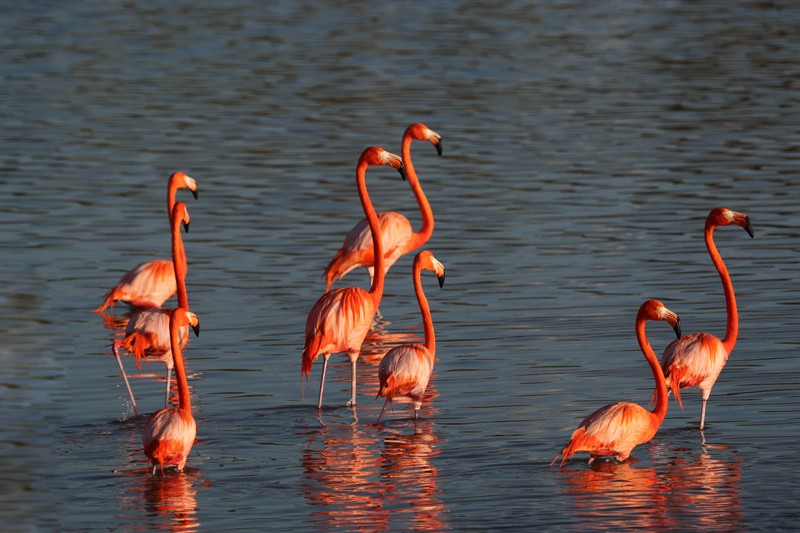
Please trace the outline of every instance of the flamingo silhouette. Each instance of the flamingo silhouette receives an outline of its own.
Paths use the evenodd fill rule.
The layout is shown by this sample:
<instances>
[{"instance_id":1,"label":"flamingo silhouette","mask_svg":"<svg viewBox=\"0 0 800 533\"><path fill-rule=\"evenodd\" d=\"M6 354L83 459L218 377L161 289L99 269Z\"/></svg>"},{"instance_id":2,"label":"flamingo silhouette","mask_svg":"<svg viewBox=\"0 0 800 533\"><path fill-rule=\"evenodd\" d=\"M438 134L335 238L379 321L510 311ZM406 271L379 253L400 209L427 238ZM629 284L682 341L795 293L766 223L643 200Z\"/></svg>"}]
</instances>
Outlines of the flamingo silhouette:
<instances>
[{"instance_id":1,"label":"flamingo silhouette","mask_svg":"<svg viewBox=\"0 0 800 533\"><path fill-rule=\"evenodd\" d=\"M655 409L651 412L637 404L629 402L620 402L602 407L585 418L573 433L569 442L551 463L551 467L563 454L562 466L574 453L585 451L590 453L589 463L602 456L613 456L619 461L626 461L635 446L650 441L655 435L666 415L668 407L667 387L663 372L645 334L645 323L649 320L661 320L669 323L680 338L680 321L678 316L656 300L647 300L640 306L636 320L636 334L639 345L652 371L656 384L657 399Z\"/></svg>"},{"instance_id":2,"label":"flamingo silhouette","mask_svg":"<svg viewBox=\"0 0 800 533\"><path fill-rule=\"evenodd\" d=\"M383 254L378 217L369 197L366 185L366 168L371 165L388 165L399 170L401 176L405 177L405 168L401 158L373 145L364 150L357 163L356 180L359 196L373 235L374 254L376 258L376 272L369 291L356 287L338 288L325 293L313 306L307 318L305 329L305 345L302 354L301 374L306 380L318 355L323 355L323 367L319 390L318 411L322 406L324 383L328 361L332 353L345 352L350 360L352 373L351 382L351 396L348 406L356 407L356 365L365 336L368 331L383 294L385 271L383 267Z\"/></svg>"},{"instance_id":3,"label":"flamingo silhouette","mask_svg":"<svg viewBox=\"0 0 800 533\"><path fill-rule=\"evenodd\" d=\"M386 398L378 420L379 424L383 416L387 403L392 402L395 397L410 397L414 405L415 419L417 418L422 401L433 370L436 346L435 335L429 304L422 288L421 277L421 270L429 270L435 273L442 288L445 278L445 267L426 249L416 255L412 268L412 273L415 292L422 316L425 340L424 344L408 344L396 346L386 353L379 366L379 396Z\"/></svg>"},{"instance_id":4,"label":"flamingo silhouette","mask_svg":"<svg viewBox=\"0 0 800 533\"><path fill-rule=\"evenodd\" d=\"M191 325L197 335L199 335L199 321L195 314L182 307L168 312L171 349L175 369L179 400L179 406L175 408L163 408L153 413L146 421L143 432L143 442L144 450L149 460L153 465L153 474L155 474L157 463L163 475L165 466L175 465L179 471L183 469L196 438L196 422L192 414L191 399L183 361L180 336L181 330Z\"/></svg>"},{"instance_id":5,"label":"flamingo silhouette","mask_svg":"<svg viewBox=\"0 0 800 533\"><path fill-rule=\"evenodd\" d=\"M137 312L126 324L125 338L112 342L112 349L123 375L135 413L138 416L136 403L120 358L120 348L135 355L137 367L140 367L142 357L162 361L167 367L165 407L168 405L173 363L169 329L169 310L161 308L149 308ZM187 270L186 254L180 232L181 223L188 233L190 218L186 205L182 202L177 202L173 208L171 223L173 269L178 296L178 306L188 310L188 298L185 281ZM186 326L180 336L181 348L188 343L188 326Z\"/></svg>"},{"instance_id":6,"label":"flamingo silhouette","mask_svg":"<svg viewBox=\"0 0 800 533\"><path fill-rule=\"evenodd\" d=\"M702 399L700 430L704 428L707 401L710 396L711 391L736 343L738 335L738 312L731 278L713 240L713 234L716 227L734 225L744 228L752 239L754 235L749 217L745 214L733 211L726 208L714 208L708 215L705 223L704 236L707 249L722 282L726 304L727 322L725 335L722 340L708 333L696 333L679 338L666 347L661 360L661 366L666 378L667 385L683 410L680 388L699 387Z\"/></svg>"},{"instance_id":7,"label":"flamingo silhouette","mask_svg":"<svg viewBox=\"0 0 800 533\"><path fill-rule=\"evenodd\" d=\"M94 312L101 313L104 309L113 307L117 301L122 301L136 308L156 308L162 306L164 302L174 295L177 290L173 265L173 261L156 259L139 264L123 276L118 283L107 292L103 302ZM188 188L196 200L198 195L196 181L184 173L179 171L171 174L168 181L167 196L168 217L171 217L176 198L177 189Z\"/></svg>"},{"instance_id":8,"label":"flamingo silhouette","mask_svg":"<svg viewBox=\"0 0 800 533\"><path fill-rule=\"evenodd\" d=\"M433 212L421 186L411 159L410 148L413 140L427 141L434 145L440 157L442 153L442 137L421 123L413 123L405 130L402 141L401 153L409 183L418 204L422 219L422 226L418 232L413 231L411 224L405 216L395 212L384 212L379 214L380 228L384 257L384 274L403 255L412 251L428 241L433 231L434 225ZM364 267L368 271L371 284L374 276L374 258L371 232L368 221L365 217L348 233L341 248L326 268L323 276L326 280L326 291L330 290L332 284L357 267Z\"/></svg>"}]
</instances>

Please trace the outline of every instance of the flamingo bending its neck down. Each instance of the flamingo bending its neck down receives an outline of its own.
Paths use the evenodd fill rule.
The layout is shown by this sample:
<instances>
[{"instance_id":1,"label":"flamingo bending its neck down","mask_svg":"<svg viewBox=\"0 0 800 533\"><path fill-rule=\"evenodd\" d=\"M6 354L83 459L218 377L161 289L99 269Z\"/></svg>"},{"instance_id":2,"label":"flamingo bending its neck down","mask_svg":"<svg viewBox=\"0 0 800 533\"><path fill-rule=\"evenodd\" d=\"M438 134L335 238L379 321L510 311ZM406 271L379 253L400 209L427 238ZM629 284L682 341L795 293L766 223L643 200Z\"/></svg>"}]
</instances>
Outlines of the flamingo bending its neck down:
<instances>
[{"instance_id":1,"label":"flamingo bending its neck down","mask_svg":"<svg viewBox=\"0 0 800 533\"><path fill-rule=\"evenodd\" d=\"M736 343L738 335L738 312L732 282L726 267L714 243L713 234L716 227L721 226L736 225L743 228L752 238L754 234L748 215L724 208L714 208L706 219L704 232L706 247L722 282L726 304L727 322L725 335L722 340L708 333L696 333L682 337L667 346L662 357L661 366L665 374L667 385L683 410L680 388L699 387L702 399L700 429L704 428L707 401L710 396L711 391Z\"/></svg>"},{"instance_id":2,"label":"flamingo bending its neck down","mask_svg":"<svg viewBox=\"0 0 800 533\"><path fill-rule=\"evenodd\" d=\"M328 360L333 353L344 352L349 356L352 371L351 382L351 397L348 405L354 407L356 403L356 363L365 337L368 331L383 294L385 271L383 267L383 254L378 217L369 197L366 185L366 168L371 165L388 165L399 170L401 176L405 177L405 168L401 158L378 147L373 146L364 150L359 159L356 172L356 183L361 202L372 232L376 259L376 271L369 292L359 287L339 288L327 292L315 303L308 316L305 329L305 345L302 354L302 376L307 378L314 362L319 355L323 355L323 367L319 390L318 410L322 408L323 389Z\"/></svg>"},{"instance_id":3,"label":"flamingo bending its neck down","mask_svg":"<svg viewBox=\"0 0 800 533\"><path fill-rule=\"evenodd\" d=\"M420 122L409 125L403 134L401 153L409 183L418 204L422 219L422 226L418 232L413 231L411 224L405 216L395 212L384 212L379 214L380 228L384 257L384 274L403 255L421 246L429 240L434 228L433 212L420 184L411 159L410 148L413 140L427 141L434 145L440 157L442 153L442 140L441 136ZM341 248L326 268L323 276L326 281L326 291L330 290L332 284L357 267L367 268L371 283L374 276L374 257L371 231L366 217L360 221L347 235Z\"/></svg>"},{"instance_id":4,"label":"flamingo bending its neck down","mask_svg":"<svg viewBox=\"0 0 800 533\"><path fill-rule=\"evenodd\" d=\"M382 359L379 366L379 396L386 398L378 420L379 424L383 416L387 403L392 402L395 397L410 397L414 404L415 420L418 416L426 389L431 377L434 365L436 345L433 323L428 302L422 288L421 277L421 270L429 270L435 273L442 288L445 278L445 267L426 249L417 254L413 262L412 273L414 288L422 316L425 340L424 344L407 344L394 347Z\"/></svg>"},{"instance_id":5,"label":"flamingo bending its neck down","mask_svg":"<svg viewBox=\"0 0 800 533\"><path fill-rule=\"evenodd\" d=\"M651 412L636 403L620 402L602 407L584 419L573 433L570 442L563 448L552 462L551 466L563 455L561 466L575 453L585 451L590 453L589 463L602 456L613 456L619 461L626 460L635 446L650 441L655 435L666 415L668 407L667 385L656 356L645 334L645 323L649 320L661 320L669 323L680 338L680 321L678 316L656 300L647 300L641 305L636 318L636 334L639 345L652 371L656 384L657 399L655 409Z\"/></svg>"},{"instance_id":6,"label":"flamingo bending its neck down","mask_svg":"<svg viewBox=\"0 0 800 533\"><path fill-rule=\"evenodd\" d=\"M164 302L174 295L177 289L172 261L156 259L139 264L123 276L117 284L108 291L103 302L94 312L101 313L104 309L113 307L117 301L122 301L136 308L154 308L162 306ZM167 191L168 218L171 216L176 200L177 189L188 188L196 200L198 195L196 181L182 172L175 172L169 176Z\"/></svg>"},{"instance_id":7,"label":"flamingo bending its neck down","mask_svg":"<svg viewBox=\"0 0 800 533\"><path fill-rule=\"evenodd\" d=\"M138 417L138 409L120 358L119 350L122 349L135 355L137 366L140 366L142 357L163 361L167 368L165 406L168 405L173 363L169 329L169 311L162 308L151 308L139 311L128 321L124 339L113 341L112 349L119 365L128 390L135 413ZM177 289L179 306L185 309L189 307L185 280L187 272L186 254L180 232L181 224L188 233L190 220L186 205L182 202L177 202L173 208L171 223L173 270ZM188 325L181 334L181 348L188 343Z\"/></svg>"},{"instance_id":8,"label":"flamingo bending its neck down","mask_svg":"<svg viewBox=\"0 0 800 533\"><path fill-rule=\"evenodd\" d=\"M181 330L191 325L197 335L199 335L199 322L197 316L183 307L168 312L171 348L174 363L179 400L178 408L163 408L153 413L146 421L143 432L143 442L144 450L149 460L153 465L153 473L155 474L157 463L163 473L164 466L175 465L179 471L183 469L196 437L196 423L192 413L190 393L183 362L180 336Z\"/></svg>"}]
</instances>

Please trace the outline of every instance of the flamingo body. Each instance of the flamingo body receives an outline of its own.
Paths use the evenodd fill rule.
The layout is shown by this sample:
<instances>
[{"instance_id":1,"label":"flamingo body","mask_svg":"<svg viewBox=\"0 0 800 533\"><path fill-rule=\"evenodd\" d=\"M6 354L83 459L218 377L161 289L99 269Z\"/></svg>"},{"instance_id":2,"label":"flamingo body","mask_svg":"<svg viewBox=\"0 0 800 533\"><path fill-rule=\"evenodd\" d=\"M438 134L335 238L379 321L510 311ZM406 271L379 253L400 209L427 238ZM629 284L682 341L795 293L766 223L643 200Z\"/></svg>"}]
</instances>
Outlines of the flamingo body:
<instances>
[{"instance_id":1,"label":"flamingo body","mask_svg":"<svg viewBox=\"0 0 800 533\"><path fill-rule=\"evenodd\" d=\"M392 402L395 397L408 397L412 400L416 418L421 407L423 398L433 371L436 347L435 334L429 305L421 285L421 270L429 270L435 272L442 287L446 275L444 267L430 252L423 250L415 257L412 267L412 276L415 291L423 321L425 336L425 344L407 344L394 347L382 359L379 366L379 396L386 398L378 422L382 418L387 403Z\"/></svg>"},{"instance_id":2,"label":"flamingo body","mask_svg":"<svg viewBox=\"0 0 800 533\"><path fill-rule=\"evenodd\" d=\"M680 338L680 321L677 315L665 307L660 301L648 300L642 304L637 315L636 326L637 340L654 376L657 394L655 409L651 412L635 403L623 402L607 405L597 410L584 419L573 433L569 442L552 461L551 465L563 455L561 466L576 452L586 452L590 454L590 463L599 457L610 456L620 461L628 459L633 449L638 445L649 441L654 437L666 416L668 405L666 382L662 370L645 334L645 321L650 320L663 320L671 324Z\"/></svg>"},{"instance_id":3,"label":"flamingo body","mask_svg":"<svg viewBox=\"0 0 800 533\"><path fill-rule=\"evenodd\" d=\"M442 152L441 136L421 123L413 123L404 131L401 152L409 183L417 201L422 218L422 226L418 232L414 232L411 224L404 215L394 212L379 213L381 240L383 244L384 264L384 274L403 255L412 251L427 242L432 233L434 225L433 212L420 184L411 159L410 147L413 140L427 141L433 144L440 156ZM355 268L364 267L370 275L370 284L374 276L375 265L371 231L365 217L348 233L341 248L326 268L323 276L326 280L326 291L330 289L332 284Z\"/></svg>"},{"instance_id":4,"label":"flamingo body","mask_svg":"<svg viewBox=\"0 0 800 533\"><path fill-rule=\"evenodd\" d=\"M159 307L177 292L173 262L166 260L151 260L138 265L123 275L119 282L106 293L103 303L93 311L100 314L105 308L112 308L119 300L135 308L152 308ZM167 194L168 217L171 217L176 198L177 189L188 188L197 199L197 184L195 180L184 173L179 171L171 174L168 181Z\"/></svg>"},{"instance_id":5,"label":"flamingo body","mask_svg":"<svg viewBox=\"0 0 800 533\"><path fill-rule=\"evenodd\" d=\"M673 393L681 408L683 408L680 388L698 387L701 393L701 403L700 429L704 428L707 401L713 387L735 346L738 336L738 311L731 278L713 239L714 228L721 226L736 225L743 228L752 238L754 234L749 218L746 214L733 211L726 208L716 208L711 210L705 222L704 237L708 252L722 282L726 305L727 320L725 336L722 340L708 333L697 333L680 338L667 346L661 359L661 367L666 377L667 388Z\"/></svg>"},{"instance_id":6,"label":"flamingo body","mask_svg":"<svg viewBox=\"0 0 800 533\"><path fill-rule=\"evenodd\" d=\"M199 322L196 315L180 307L168 312L171 348L175 365L176 379L178 388L179 404L178 408L163 408L153 413L145 423L142 440L144 451L154 468L158 465L163 473L164 466L175 466L179 470L183 469L196 438L197 429L196 422L192 414L191 399L180 346L179 333L182 328L193 327L196 334L199 334Z\"/></svg>"},{"instance_id":7,"label":"flamingo body","mask_svg":"<svg viewBox=\"0 0 800 533\"><path fill-rule=\"evenodd\" d=\"M323 355L323 368L320 381L318 409L322 407L324 383L328 360L332 353L343 351L347 354L351 364L351 398L347 405L355 407L356 401L356 366L362 345L382 297L384 285L384 277L382 241L379 237L380 227L377 214L370 200L366 185L366 168L371 165L388 165L398 170L402 177L406 177L404 164L401 158L373 145L364 150L359 158L356 171L356 182L360 200L373 236L373 253L376 258L376 271L369 292L357 287L338 289L324 293L313 306L306 321L304 348L302 354L301 375L307 378L318 355Z\"/></svg>"}]
</instances>

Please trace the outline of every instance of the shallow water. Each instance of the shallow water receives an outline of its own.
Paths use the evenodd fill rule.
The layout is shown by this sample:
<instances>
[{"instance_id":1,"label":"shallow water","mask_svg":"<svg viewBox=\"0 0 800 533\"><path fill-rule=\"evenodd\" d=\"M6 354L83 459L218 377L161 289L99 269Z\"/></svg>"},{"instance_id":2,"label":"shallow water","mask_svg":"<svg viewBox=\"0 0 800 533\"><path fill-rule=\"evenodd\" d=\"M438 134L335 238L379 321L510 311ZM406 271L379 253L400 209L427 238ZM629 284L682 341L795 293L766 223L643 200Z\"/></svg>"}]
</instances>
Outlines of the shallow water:
<instances>
[{"instance_id":1,"label":"shallow water","mask_svg":"<svg viewBox=\"0 0 800 533\"><path fill-rule=\"evenodd\" d=\"M795 528L798 421L798 199L800 44L794 37L800 12L792 3L634 2L481 5L448 1L370 6L344 2L322 5L299 2L206 4L54 3L8 9L0 21L2 49L0 188L3 366L0 426L2 517L16 529L95 530L492 530L505 529L612 530L625 528L739 530ZM443 158L425 143L413 144L414 163L437 218L429 248L448 268L445 287L424 279L437 331L437 362L429 396L415 424L407 404L399 404L378 427L377 361L392 345L421 339L421 322L409 278L411 256L403 257L389 273L379 321L359 364L357 424L348 408L350 367L340 354L330 360L321 426L314 410L320 367L314 367L305 393L299 375L305 316L324 288L321 272L361 213L352 180L361 149L374 143L398 154L404 127L422 121L444 137ZM180 192L193 217L186 244L190 303L202 322L202 334L185 350L199 433L185 473L148 476L140 442L145 417L133 418L108 345L119 332L91 311L122 273L144 259L170 256L163 192L168 174L179 168L199 181L199 200ZM658 298L681 316L684 332L724 333L722 289L702 243L702 221L716 205L745 212L753 219L754 240L738 228L720 228L714 236L733 278L741 319L739 342L710 398L706 430L698 432L699 394L684 392L685 413L673 402L660 432L623 464L572 459L562 470L548 466L584 416L613 400L648 402L653 379L636 345L632 322L643 299ZM402 211L418 226L416 203L394 171L377 168L367 174L371 196L379 209ZM125 360L142 413L163 406L163 366L155 364L138 372ZM653 322L646 330L657 353L674 337L669 327ZM367 284L366 273L351 272L339 286Z\"/></svg>"}]
</instances>

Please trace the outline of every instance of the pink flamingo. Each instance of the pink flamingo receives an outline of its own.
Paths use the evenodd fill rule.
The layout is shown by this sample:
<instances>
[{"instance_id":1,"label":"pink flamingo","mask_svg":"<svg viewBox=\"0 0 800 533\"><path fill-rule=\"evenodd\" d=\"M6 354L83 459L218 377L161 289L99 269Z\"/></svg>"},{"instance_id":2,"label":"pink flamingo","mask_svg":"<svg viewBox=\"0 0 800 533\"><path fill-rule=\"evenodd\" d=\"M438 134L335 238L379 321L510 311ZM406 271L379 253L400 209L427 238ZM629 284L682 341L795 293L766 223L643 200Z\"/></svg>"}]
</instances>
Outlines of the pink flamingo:
<instances>
[{"instance_id":1,"label":"pink flamingo","mask_svg":"<svg viewBox=\"0 0 800 533\"><path fill-rule=\"evenodd\" d=\"M366 168L371 165L388 165L399 170L401 176L405 177L405 168L401 158L378 147L374 146L364 150L359 159L356 172L356 180L359 196L373 235L377 272L372 281L369 292L359 287L338 288L327 292L315 303L308 316L305 329L305 345L302 354L302 375L307 379L316 358L321 354L323 358L323 368L320 382L318 408L321 409L326 368L331 354L344 351L349 357L352 371L351 384L351 396L348 406L356 407L356 363L365 337L383 295L385 271L383 267L384 259L381 240L378 238L380 229L377 215L369 197L366 185Z\"/></svg>"},{"instance_id":2,"label":"pink flamingo","mask_svg":"<svg viewBox=\"0 0 800 533\"><path fill-rule=\"evenodd\" d=\"M725 335L722 340L708 333L696 333L682 337L667 346L661 360L661 366L666 377L667 385L683 410L680 388L699 387L702 399L700 430L704 428L707 401L710 396L711 391L736 343L738 334L738 312L732 282L725 265L714 243L713 234L716 227L734 224L745 229L752 239L754 235L748 215L723 208L715 208L709 214L705 223L704 236L707 249L722 282L726 304L727 322Z\"/></svg>"},{"instance_id":3,"label":"pink flamingo","mask_svg":"<svg viewBox=\"0 0 800 533\"><path fill-rule=\"evenodd\" d=\"M413 263L412 274L415 292L422 316L425 340L424 344L408 344L396 346L386 353L379 366L379 390L378 395L386 398L378 420L379 424L383 416L387 403L392 402L395 397L410 397L413 401L416 419L433 370L436 346L435 334L429 305L422 288L421 273L422 269L432 271L436 274L441 289L445 279L445 268L427 249L417 253Z\"/></svg>"},{"instance_id":4,"label":"pink flamingo","mask_svg":"<svg viewBox=\"0 0 800 533\"><path fill-rule=\"evenodd\" d=\"M419 247L428 241L434 229L434 219L431 207L422 189L411 159L410 149L412 140L428 141L433 144L440 157L442 153L441 136L421 123L415 123L408 126L403 135L401 153L409 183L418 204L422 219L422 226L418 232L413 231L411 224L405 216L395 212L379 213L380 229L384 254L384 268L386 273L401 256ZM326 280L326 291L330 290L332 284L357 267L365 267L369 274L371 283L374 276L374 258L371 231L366 217L360 221L347 235L341 248L326 268L323 276Z\"/></svg>"},{"instance_id":5,"label":"pink flamingo","mask_svg":"<svg viewBox=\"0 0 800 533\"><path fill-rule=\"evenodd\" d=\"M197 335L199 335L199 322L197 316L182 306L172 311L168 311L171 348L175 369L179 400L179 408L163 408L153 413L146 421L143 432L143 442L144 450L149 460L153 465L153 474L155 474L157 462L163 475L165 466L175 465L179 471L183 470L189 453L196 439L196 422L192 414L190 393L183 361L180 336L182 330L191 325Z\"/></svg>"},{"instance_id":6,"label":"pink flamingo","mask_svg":"<svg viewBox=\"0 0 800 533\"><path fill-rule=\"evenodd\" d=\"M573 433L570 442L563 448L552 462L551 466L563 455L561 466L575 453L585 451L590 453L589 463L602 456L614 456L619 462L627 460L635 446L650 441L655 435L666 415L668 407L667 387L664 375L645 333L645 323L649 320L661 320L669 323L680 338L680 321L678 316L657 300L647 300L641 306L636 317L636 334L639 345L652 371L656 384L657 399L655 409L651 412L637 404L629 402L620 402L602 407L584 419Z\"/></svg>"},{"instance_id":7,"label":"pink flamingo","mask_svg":"<svg viewBox=\"0 0 800 533\"><path fill-rule=\"evenodd\" d=\"M163 361L167 369L165 407L169 402L169 394L173 364L169 328L169 311L162 308L151 308L139 311L130 319L126 327L125 338L112 342L112 349L122 373L136 415L138 416L137 406L120 358L119 350L122 349L135 355L137 367L141 366L141 358ZM178 306L188 310L188 298L185 281L187 270L186 254L180 232L181 223L188 233L190 218L186 205L182 202L177 202L173 208L171 222L173 269L178 296ZM181 347L185 346L188 341L188 325L181 334Z\"/></svg>"},{"instance_id":8,"label":"pink flamingo","mask_svg":"<svg viewBox=\"0 0 800 533\"><path fill-rule=\"evenodd\" d=\"M101 313L104 309L113 307L117 301L122 301L136 308L157 308L176 293L175 275L172 261L156 259L139 264L123 276L117 284L108 291L103 302L94 312ZM196 181L181 171L171 174L168 181L167 194L168 217L170 217L175 203L177 190L181 188L188 188L196 199L198 195Z\"/></svg>"}]
</instances>

